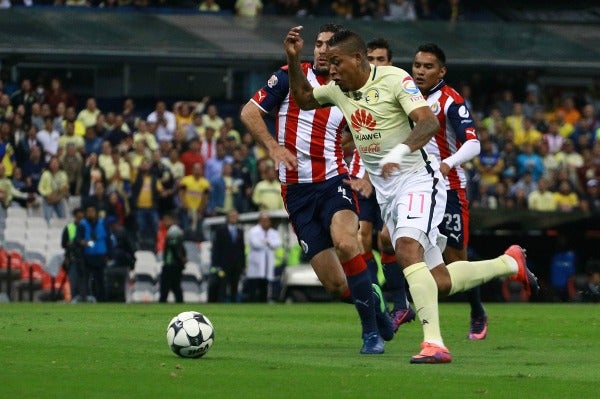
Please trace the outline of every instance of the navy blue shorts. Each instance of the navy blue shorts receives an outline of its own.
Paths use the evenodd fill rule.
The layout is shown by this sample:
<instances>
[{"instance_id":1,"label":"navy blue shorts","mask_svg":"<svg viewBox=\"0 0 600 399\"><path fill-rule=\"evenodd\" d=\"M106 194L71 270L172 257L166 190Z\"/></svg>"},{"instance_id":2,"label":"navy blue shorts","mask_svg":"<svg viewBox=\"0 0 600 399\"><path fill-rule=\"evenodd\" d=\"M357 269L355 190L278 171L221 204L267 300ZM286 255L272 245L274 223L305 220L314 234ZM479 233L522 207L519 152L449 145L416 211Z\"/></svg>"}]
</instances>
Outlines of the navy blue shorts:
<instances>
[{"instance_id":1,"label":"navy blue shorts","mask_svg":"<svg viewBox=\"0 0 600 399\"><path fill-rule=\"evenodd\" d=\"M447 237L447 245L453 248L462 249L468 245L469 237L469 211L468 209L469 203L467 199L465 190L447 190L447 199L445 212L443 220L439 227L440 232Z\"/></svg>"},{"instance_id":2,"label":"navy blue shorts","mask_svg":"<svg viewBox=\"0 0 600 399\"><path fill-rule=\"evenodd\" d=\"M365 197L361 194L357 194L358 198L359 208L359 220L371 222L374 230L379 231L383 228L383 221L381 217L381 214L374 190L370 197Z\"/></svg>"},{"instance_id":3,"label":"navy blue shorts","mask_svg":"<svg viewBox=\"0 0 600 399\"><path fill-rule=\"evenodd\" d=\"M305 255L310 259L318 253L333 246L330 231L332 217L337 212L345 209L358 213L358 203L356 193L341 181L349 178L346 174L323 182L282 185L282 191L283 199L291 222Z\"/></svg>"}]
</instances>

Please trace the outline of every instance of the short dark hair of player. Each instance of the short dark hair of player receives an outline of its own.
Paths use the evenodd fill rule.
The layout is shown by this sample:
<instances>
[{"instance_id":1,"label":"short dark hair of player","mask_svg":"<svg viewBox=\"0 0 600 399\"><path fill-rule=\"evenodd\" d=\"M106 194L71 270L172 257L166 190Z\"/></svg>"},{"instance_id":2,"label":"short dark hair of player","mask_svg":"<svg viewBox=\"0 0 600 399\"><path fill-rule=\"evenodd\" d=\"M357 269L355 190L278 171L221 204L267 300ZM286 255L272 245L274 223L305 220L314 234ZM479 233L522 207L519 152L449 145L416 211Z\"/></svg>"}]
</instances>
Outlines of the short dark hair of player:
<instances>
[{"instance_id":1,"label":"short dark hair of player","mask_svg":"<svg viewBox=\"0 0 600 399\"><path fill-rule=\"evenodd\" d=\"M367 49L368 51L372 51L376 49L385 49L387 52L388 61L390 61L391 63L392 57L392 51L387 40L383 38L376 38L367 43Z\"/></svg>"},{"instance_id":2,"label":"short dark hair of player","mask_svg":"<svg viewBox=\"0 0 600 399\"><path fill-rule=\"evenodd\" d=\"M345 29L342 25L330 23L322 25L321 25L318 32L316 36L321 33L326 32L336 33Z\"/></svg>"},{"instance_id":3,"label":"short dark hair of player","mask_svg":"<svg viewBox=\"0 0 600 399\"><path fill-rule=\"evenodd\" d=\"M444 52L440 47L433 43L427 43L422 45L421 45L417 48L417 52L425 52L434 54L436 57L440 62L442 66L444 66L446 62L446 57Z\"/></svg>"},{"instance_id":4,"label":"short dark hair of player","mask_svg":"<svg viewBox=\"0 0 600 399\"><path fill-rule=\"evenodd\" d=\"M329 39L327 43L329 47L337 47L341 48L344 52L348 54L359 53L363 54L366 59L367 52L367 47L363 39L356 33L349 30L343 30L338 32L337 32Z\"/></svg>"}]
</instances>

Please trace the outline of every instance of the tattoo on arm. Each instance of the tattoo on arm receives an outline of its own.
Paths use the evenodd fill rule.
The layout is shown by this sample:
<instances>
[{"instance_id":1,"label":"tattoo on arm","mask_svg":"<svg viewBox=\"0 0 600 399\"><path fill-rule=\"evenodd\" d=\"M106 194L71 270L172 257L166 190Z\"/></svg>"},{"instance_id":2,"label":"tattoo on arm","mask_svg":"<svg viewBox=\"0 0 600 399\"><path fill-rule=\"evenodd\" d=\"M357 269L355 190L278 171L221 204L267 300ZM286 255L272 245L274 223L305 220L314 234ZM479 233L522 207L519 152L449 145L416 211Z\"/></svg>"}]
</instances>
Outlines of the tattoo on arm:
<instances>
[{"instance_id":1,"label":"tattoo on arm","mask_svg":"<svg viewBox=\"0 0 600 399\"><path fill-rule=\"evenodd\" d=\"M410 147L411 151L414 151L423 147L424 147L440 128L437 118L434 116L432 117L427 117L418 121L413 128L411 133L407 139L404 143L405 144Z\"/></svg>"}]
</instances>

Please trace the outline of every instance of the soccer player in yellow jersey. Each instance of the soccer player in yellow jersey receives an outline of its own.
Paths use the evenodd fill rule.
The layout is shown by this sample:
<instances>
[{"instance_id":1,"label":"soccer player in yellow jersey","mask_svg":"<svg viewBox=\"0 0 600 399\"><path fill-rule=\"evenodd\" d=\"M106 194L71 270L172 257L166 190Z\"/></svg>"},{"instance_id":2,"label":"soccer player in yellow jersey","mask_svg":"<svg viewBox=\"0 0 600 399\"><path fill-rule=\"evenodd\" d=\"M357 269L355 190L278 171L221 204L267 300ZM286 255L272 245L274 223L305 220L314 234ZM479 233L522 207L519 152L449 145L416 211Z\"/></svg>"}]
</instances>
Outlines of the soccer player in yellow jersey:
<instances>
[{"instance_id":1,"label":"soccer player in yellow jersey","mask_svg":"<svg viewBox=\"0 0 600 399\"><path fill-rule=\"evenodd\" d=\"M472 288L496 277L509 276L521 282L527 290L538 289L536 278L527 268L523 249L515 244L498 258L478 262L458 261L445 267L438 241L443 239L437 228L443 218L446 196L444 181L435 158L429 157L423 147L439 129L439 123L407 71L391 66L376 66L368 64L366 44L358 35L350 31L336 32L328 42L328 56L332 81L326 85L313 88L302 73L300 59L303 42L300 26L291 29L285 38L284 45L288 60L290 85L293 97L302 109L313 109L334 105L340 108L348 122L354 140L375 189L383 220L390 232L398 261L408 282L415 307L423 328L424 336L421 352L411 358L411 363L449 363L452 358L442 339L439 325L438 302L438 290L443 294L452 294Z\"/></svg>"}]
</instances>

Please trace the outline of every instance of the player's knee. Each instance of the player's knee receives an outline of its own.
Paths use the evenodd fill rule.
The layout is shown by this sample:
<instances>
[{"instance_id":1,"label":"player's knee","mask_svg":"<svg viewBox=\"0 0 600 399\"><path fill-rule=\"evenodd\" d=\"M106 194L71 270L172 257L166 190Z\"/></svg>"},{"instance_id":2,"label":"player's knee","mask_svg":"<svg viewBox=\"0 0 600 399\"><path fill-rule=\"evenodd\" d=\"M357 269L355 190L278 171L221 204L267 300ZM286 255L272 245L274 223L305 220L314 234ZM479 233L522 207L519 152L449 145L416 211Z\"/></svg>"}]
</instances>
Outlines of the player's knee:
<instances>
[{"instance_id":1,"label":"player's knee","mask_svg":"<svg viewBox=\"0 0 600 399\"><path fill-rule=\"evenodd\" d=\"M345 280L332 280L330 281L323 281L322 283L326 291L338 299L342 299L348 290L348 286Z\"/></svg>"},{"instance_id":2,"label":"player's knee","mask_svg":"<svg viewBox=\"0 0 600 399\"><path fill-rule=\"evenodd\" d=\"M437 284L438 290L439 295L443 297L448 295L452 287L452 282L449 274L445 266L441 265L436 267L431 270L432 275Z\"/></svg>"},{"instance_id":3,"label":"player's knee","mask_svg":"<svg viewBox=\"0 0 600 399\"><path fill-rule=\"evenodd\" d=\"M413 264L423 261L423 250L419 242L411 238L407 237L401 237L397 240L396 251L396 255L398 260L403 267L407 267Z\"/></svg>"},{"instance_id":4,"label":"player's knee","mask_svg":"<svg viewBox=\"0 0 600 399\"><path fill-rule=\"evenodd\" d=\"M345 236L337 240L334 244L336 252L340 260L344 261L352 258L359 252L358 247L358 243L356 237Z\"/></svg>"}]
</instances>

